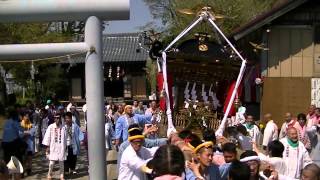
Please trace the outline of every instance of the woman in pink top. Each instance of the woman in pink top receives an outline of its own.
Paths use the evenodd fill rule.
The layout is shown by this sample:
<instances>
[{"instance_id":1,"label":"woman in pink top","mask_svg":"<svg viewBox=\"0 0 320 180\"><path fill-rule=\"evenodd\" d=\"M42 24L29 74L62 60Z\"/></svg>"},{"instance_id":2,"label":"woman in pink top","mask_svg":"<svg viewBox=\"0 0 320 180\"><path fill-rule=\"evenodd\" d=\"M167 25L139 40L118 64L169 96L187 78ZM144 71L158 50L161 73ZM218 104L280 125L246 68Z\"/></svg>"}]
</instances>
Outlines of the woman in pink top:
<instances>
[{"instance_id":1,"label":"woman in pink top","mask_svg":"<svg viewBox=\"0 0 320 180\"><path fill-rule=\"evenodd\" d=\"M309 138L306 133L306 129L307 127L306 123L307 119L306 120L306 115L302 113L299 113L297 117L298 123L295 124L294 127L295 128L298 130L299 140L300 141L302 142L307 150L310 150L311 146Z\"/></svg>"},{"instance_id":2,"label":"woman in pink top","mask_svg":"<svg viewBox=\"0 0 320 180\"><path fill-rule=\"evenodd\" d=\"M185 161L184 156L182 152L177 146L171 145L164 145L159 148L154 155L153 159L149 162L148 162L147 166L152 169L152 175L154 178L154 180L183 180L182 176L185 170Z\"/></svg>"}]
</instances>

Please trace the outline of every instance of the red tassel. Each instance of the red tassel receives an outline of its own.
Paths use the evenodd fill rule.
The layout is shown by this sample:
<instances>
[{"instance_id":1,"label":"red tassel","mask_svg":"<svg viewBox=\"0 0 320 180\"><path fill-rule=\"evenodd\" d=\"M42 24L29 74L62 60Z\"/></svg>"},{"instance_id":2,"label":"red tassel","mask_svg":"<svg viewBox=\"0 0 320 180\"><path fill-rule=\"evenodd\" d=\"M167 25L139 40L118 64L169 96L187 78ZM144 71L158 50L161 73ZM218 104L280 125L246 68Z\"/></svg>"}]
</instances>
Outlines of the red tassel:
<instances>
[{"instance_id":1,"label":"red tassel","mask_svg":"<svg viewBox=\"0 0 320 180\"><path fill-rule=\"evenodd\" d=\"M173 102L172 91L173 79L171 75L169 73L167 76L168 81L169 95L170 100L171 104L171 110L173 107ZM158 92L161 94L162 91L164 91L163 82L163 73L161 72L160 71L157 75L157 82ZM164 111L166 110L166 101L165 96L160 96L160 100L159 105L161 110Z\"/></svg>"},{"instance_id":2,"label":"red tassel","mask_svg":"<svg viewBox=\"0 0 320 180\"><path fill-rule=\"evenodd\" d=\"M226 113L226 110L232 95L232 93L235 87L236 81L233 81L229 87L228 89L228 93L226 98L225 101L224 105L223 112ZM231 107L231 108L229 112L228 116L235 116L236 112L236 110L234 106L234 100ZM237 93L235 99L240 98L241 96L242 88L242 84L240 84L238 88Z\"/></svg>"}]
</instances>

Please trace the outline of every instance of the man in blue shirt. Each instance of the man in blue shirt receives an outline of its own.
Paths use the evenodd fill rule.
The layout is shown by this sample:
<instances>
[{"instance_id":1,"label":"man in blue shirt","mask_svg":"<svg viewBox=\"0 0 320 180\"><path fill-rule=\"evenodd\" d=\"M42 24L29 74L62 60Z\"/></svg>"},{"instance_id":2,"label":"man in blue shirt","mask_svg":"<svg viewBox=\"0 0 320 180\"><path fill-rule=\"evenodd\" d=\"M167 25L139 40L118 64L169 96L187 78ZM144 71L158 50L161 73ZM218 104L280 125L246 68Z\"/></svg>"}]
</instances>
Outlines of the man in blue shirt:
<instances>
[{"instance_id":1,"label":"man in blue shirt","mask_svg":"<svg viewBox=\"0 0 320 180\"><path fill-rule=\"evenodd\" d=\"M227 180L231 164L233 162L237 160L237 154L236 145L234 143L228 142L229 143L224 144L222 148L223 155L226 163L220 166L219 165L219 169L221 177L222 180Z\"/></svg>"},{"instance_id":2,"label":"man in blue shirt","mask_svg":"<svg viewBox=\"0 0 320 180\"><path fill-rule=\"evenodd\" d=\"M20 125L18 113L16 109L12 107L11 106L8 110L9 116L4 125L3 131L2 144L4 155L4 159L7 164L10 160L12 156L16 156L22 163L22 157L27 146L22 139L24 132Z\"/></svg>"},{"instance_id":3,"label":"man in blue shirt","mask_svg":"<svg viewBox=\"0 0 320 180\"><path fill-rule=\"evenodd\" d=\"M80 144L84 139L84 135L80 129L80 128L76 123L72 121L72 114L71 112L67 112L65 115L64 120L65 118L65 124L67 140L67 149L68 151L67 158L64 162L64 168L65 172L70 173L76 174L75 168L76 168L77 157L80 153Z\"/></svg>"},{"instance_id":4,"label":"man in blue shirt","mask_svg":"<svg viewBox=\"0 0 320 180\"><path fill-rule=\"evenodd\" d=\"M137 124L141 127L144 127L145 124L150 124L151 122L152 115L143 115L135 114L134 115L133 110L131 105L126 105L124 109L125 114L119 117L116 123L115 134L116 144L117 146L128 139L128 127L133 124Z\"/></svg>"}]
</instances>

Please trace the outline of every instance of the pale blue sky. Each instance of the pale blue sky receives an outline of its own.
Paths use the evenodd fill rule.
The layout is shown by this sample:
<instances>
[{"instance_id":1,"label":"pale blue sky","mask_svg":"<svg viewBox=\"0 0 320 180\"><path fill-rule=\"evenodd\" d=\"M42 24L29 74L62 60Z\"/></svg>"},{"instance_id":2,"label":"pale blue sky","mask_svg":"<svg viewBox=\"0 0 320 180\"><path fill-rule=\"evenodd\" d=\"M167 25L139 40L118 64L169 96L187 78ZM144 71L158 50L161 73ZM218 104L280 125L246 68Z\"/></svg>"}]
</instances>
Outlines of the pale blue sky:
<instances>
[{"instance_id":1,"label":"pale blue sky","mask_svg":"<svg viewBox=\"0 0 320 180\"><path fill-rule=\"evenodd\" d=\"M143 0L130 0L130 20L120 21L110 21L108 27L107 25L104 32L107 33L117 33L134 32L138 32L139 30L139 26L143 26L149 22L153 21L157 23L159 26L160 22L159 21L154 21L152 15L151 15L148 7L144 2Z\"/></svg>"}]
</instances>

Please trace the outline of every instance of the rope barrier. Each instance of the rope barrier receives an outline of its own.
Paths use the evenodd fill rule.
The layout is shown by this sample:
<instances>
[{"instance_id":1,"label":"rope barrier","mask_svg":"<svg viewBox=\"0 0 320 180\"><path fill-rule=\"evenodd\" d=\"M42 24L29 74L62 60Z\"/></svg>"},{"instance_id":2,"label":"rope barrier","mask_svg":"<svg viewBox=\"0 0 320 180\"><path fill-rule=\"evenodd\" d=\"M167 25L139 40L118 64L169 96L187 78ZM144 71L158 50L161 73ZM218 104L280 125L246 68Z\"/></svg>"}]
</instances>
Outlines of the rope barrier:
<instances>
[{"instance_id":1,"label":"rope barrier","mask_svg":"<svg viewBox=\"0 0 320 180\"><path fill-rule=\"evenodd\" d=\"M64 58L68 58L67 60L71 60L69 59L70 57L75 56L87 54L87 52L79 52L81 53L76 53L70 54L59 56L50 57L34 59L26 60L3 60L5 61L0 60L0 64L3 63L20 63L33 62L50 61L54 60L57 61L66 61L64 60L60 60Z\"/></svg>"}]
</instances>

